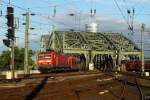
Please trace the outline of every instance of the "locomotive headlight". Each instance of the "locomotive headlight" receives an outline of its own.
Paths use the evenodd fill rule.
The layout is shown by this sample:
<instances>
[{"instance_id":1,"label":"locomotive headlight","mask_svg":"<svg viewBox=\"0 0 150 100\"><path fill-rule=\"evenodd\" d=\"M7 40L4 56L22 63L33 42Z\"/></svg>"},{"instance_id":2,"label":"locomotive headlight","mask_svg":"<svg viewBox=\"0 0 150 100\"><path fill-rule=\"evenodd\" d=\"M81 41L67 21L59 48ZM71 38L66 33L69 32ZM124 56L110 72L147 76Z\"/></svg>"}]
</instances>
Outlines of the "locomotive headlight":
<instances>
[{"instance_id":1,"label":"locomotive headlight","mask_svg":"<svg viewBox=\"0 0 150 100\"><path fill-rule=\"evenodd\" d=\"M51 61L52 60L47 60L46 62L50 63Z\"/></svg>"},{"instance_id":2,"label":"locomotive headlight","mask_svg":"<svg viewBox=\"0 0 150 100\"><path fill-rule=\"evenodd\" d=\"M37 62L42 63L45 61L41 60Z\"/></svg>"}]
</instances>

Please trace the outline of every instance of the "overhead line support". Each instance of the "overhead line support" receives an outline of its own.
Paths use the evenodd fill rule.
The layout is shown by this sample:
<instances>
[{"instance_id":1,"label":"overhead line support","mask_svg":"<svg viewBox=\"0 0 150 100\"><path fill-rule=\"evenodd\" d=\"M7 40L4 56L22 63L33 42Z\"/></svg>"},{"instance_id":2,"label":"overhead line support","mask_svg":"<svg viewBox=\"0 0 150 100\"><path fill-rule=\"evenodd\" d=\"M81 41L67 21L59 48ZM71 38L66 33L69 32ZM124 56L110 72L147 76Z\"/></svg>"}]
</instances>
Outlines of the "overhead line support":
<instances>
[{"instance_id":1,"label":"overhead line support","mask_svg":"<svg viewBox=\"0 0 150 100\"><path fill-rule=\"evenodd\" d=\"M24 58L24 71L25 75L29 75L30 74L29 70L28 61L28 49L29 37L28 39L29 33L29 12L28 12L25 14L26 18L26 22L25 26L26 24L25 29L25 42L24 40L25 44L25 47L24 50L25 48L24 55L25 53Z\"/></svg>"}]
</instances>

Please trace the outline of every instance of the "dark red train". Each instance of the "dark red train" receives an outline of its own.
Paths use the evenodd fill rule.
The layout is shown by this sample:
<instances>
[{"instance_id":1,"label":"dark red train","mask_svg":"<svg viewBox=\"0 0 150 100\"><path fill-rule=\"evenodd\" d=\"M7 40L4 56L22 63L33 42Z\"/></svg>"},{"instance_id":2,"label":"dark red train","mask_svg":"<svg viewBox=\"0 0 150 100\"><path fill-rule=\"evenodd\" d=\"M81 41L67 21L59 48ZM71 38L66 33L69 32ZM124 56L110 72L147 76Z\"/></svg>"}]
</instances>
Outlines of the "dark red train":
<instances>
[{"instance_id":1,"label":"dark red train","mask_svg":"<svg viewBox=\"0 0 150 100\"><path fill-rule=\"evenodd\" d=\"M56 71L70 71L68 70L72 71L79 70L80 64L80 60L78 58L68 54L64 54L53 52L55 51L51 51L49 52L38 52L37 55L37 61L38 69L43 73L51 72Z\"/></svg>"},{"instance_id":2,"label":"dark red train","mask_svg":"<svg viewBox=\"0 0 150 100\"><path fill-rule=\"evenodd\" d=\"M125 63L126 69L128 71L141 71L141 62L138 60L132 60L128 61ZM150 71L150 62L146 61L148 62L145 62L144 66L145 70L146 71Z\"/></svg>"}]
</instances>

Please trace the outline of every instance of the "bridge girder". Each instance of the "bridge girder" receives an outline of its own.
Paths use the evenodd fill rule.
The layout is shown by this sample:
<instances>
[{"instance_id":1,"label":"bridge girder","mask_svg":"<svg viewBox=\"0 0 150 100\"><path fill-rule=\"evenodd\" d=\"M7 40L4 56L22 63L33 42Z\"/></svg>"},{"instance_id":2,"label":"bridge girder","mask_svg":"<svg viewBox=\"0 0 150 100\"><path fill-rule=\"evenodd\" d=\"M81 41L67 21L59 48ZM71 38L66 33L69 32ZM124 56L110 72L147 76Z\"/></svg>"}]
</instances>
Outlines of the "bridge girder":
<instances>
[{"instance_id":1,"label":"bridge girder","mask_svg":"<svg viewBox=\"0 0 150 100\"><path fill-rule=\"evenodd\" d=\"M121 60L121 57L127 55L137 55L140 59L140 51L135 45L135 44L130 41L130 40L118 33L99 33L81 32L52 32L48 46L48 48L52 49L55 51L70 54L84 54L85 57L87 61L85 62L87 63L86 65L87 67L89 63L93 61L92 60L95 56L96 55L100 54L107 55L111 55L113 59L117 59ZM118 57L118 58L116 57L117 55Z\"/></svg>"}]
</instances>

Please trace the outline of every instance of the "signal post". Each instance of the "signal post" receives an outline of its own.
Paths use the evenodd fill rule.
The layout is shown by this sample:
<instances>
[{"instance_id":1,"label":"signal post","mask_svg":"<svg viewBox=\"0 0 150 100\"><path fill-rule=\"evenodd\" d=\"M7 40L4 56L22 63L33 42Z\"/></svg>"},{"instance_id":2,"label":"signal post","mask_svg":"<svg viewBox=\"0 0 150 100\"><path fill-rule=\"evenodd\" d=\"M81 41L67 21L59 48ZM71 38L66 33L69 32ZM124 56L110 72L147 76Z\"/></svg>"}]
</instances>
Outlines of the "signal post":
<instances>
[{"instance_id":1,"label":"signal post","mask_svg":"<svg viewBox=\"0 0 150 100\"><path fill-rule=\"evenodd\" d=\"M15 73L14 62L14 39L15 35L14 26L14 13L13 15L14 11L13 7L7 7L7 12L8 26L8 32L7 36L9 40L10 38L10 45L11 51L10 62L10 66L12 79L16 78L15 77Z\"/></svg>"},{"instance_id":2,"label":"signal post","mask_svg":"<svg viewBox=\"0 0 150 100\"><path fill-rule=\"evenodd\" d=\"M14 8L9 6L8 8L7 6L7 13L6 17L7 19L7 23L8 29L6 35L7 39L3 39L3 43L8 47L10 48L11 53L9 61L11 71L11 75L12 77L10 78L14 79L15 78L15 74L14 61L14 40L15 34L14 19Z\"/></svg>"}]
</instances>

